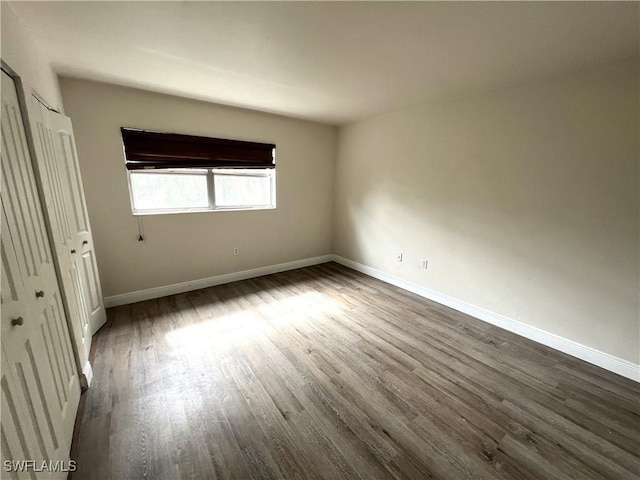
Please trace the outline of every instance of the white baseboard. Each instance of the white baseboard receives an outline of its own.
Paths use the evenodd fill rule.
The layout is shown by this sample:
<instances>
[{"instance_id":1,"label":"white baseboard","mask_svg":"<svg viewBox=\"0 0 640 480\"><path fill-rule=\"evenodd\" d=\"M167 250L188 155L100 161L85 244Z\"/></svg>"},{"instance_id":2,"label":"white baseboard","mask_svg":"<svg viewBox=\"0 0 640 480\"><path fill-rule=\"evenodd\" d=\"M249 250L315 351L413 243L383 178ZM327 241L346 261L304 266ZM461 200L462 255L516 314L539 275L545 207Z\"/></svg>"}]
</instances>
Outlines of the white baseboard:
<instances>
[{"instance_id":1,"label":"white baseboard","mask_svg":"<svg viewBox=\"0 0 640 480\"><path fill-rule=\"evenodd\" d=\"M90 387L93 377L93 373L91 365L88 359L83 368L83 373L86 379L87 383L87 387Z\"/></svg>"},{"instance_id":2,"label":"white baseboard","mask_svg":"<svg viewBox=\"0 0 640 480\"><path fill-rule=\"evenodd\" d=\"M142 290L128 293L105 297L104 302L106 308L124 305L205 288L213 286L262 276L310 266L328 262L333 260L333 254L314 257L268 266L205 278L196 280Z\"/></svg>"},{"instance_id":3,"label":"white baseboard","mask_svg":"<svg viewBox=\"0 0 640 480\"><path fill-rule=\"evenodd\" d=\"M551 333L476 306L385 273L373 268L334 254L333 261L375 278L396 286L494 325L534 341L585 361L640 383L640 365L631 362Z\"/></svg>"}]
</instances>

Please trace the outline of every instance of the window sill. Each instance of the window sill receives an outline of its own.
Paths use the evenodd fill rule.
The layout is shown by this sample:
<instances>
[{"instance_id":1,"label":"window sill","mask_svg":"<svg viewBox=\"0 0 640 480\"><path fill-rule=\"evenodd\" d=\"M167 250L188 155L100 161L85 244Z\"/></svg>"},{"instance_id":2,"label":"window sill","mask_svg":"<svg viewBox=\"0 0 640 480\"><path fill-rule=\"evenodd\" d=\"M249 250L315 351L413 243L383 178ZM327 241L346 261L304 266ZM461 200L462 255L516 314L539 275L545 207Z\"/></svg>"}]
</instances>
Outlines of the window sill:
<instances>
[{"instance_id":1,"label":"window sill","mask_svg":"<svg viewBox=\"0 0 640 480\"><path fill-rule=\"evenodd\" d=\"M254 207L223 207L212 209L208 208L196 209L164 210L142 211L132 212L133 216L165 215L170 214L181 214L204 213L229 212L253 211L264 210L275 210L276 206L258 206Z\"/></svg>"}]
</instances>

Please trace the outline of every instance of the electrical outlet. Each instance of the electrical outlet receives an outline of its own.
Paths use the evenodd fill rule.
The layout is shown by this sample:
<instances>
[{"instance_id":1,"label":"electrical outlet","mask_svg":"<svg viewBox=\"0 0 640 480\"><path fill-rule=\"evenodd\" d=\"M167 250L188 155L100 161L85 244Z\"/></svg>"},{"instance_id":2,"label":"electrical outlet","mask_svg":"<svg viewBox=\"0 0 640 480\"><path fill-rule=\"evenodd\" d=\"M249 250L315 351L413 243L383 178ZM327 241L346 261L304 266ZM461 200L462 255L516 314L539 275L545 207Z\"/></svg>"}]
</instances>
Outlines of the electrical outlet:
<instances>
[{"instance_id":1,"label":"electrical outlet","mask_svg":"<svg viewBox=\"0 0 640 480\"><path fill-rule=\"evenodd\" d=\"M238 256L239 254L239 248L237 247L236 246L233 250L233 252L234 256Z\"/></svg>"},{"instance_id":2,"label":"electrical outlet","mask_svg":"<svg viewBox=\"0 0 640 480\"><path fill-rule=\"evenodd\" d=\"M396 258L396 259L398 262L402 262L403 260L403 253L397 253Z\"/></svg>"},{"instance_id":3,"label":"electrical outlet","mask_svg":"<svg viewBox=\"0 0 640 480\"><path fill-rule=\"evenodd\" d=\"M427 268L428 270L428 260L422 260L421 264L421 268L426 270Z\"/></svg>"}]
</instances>

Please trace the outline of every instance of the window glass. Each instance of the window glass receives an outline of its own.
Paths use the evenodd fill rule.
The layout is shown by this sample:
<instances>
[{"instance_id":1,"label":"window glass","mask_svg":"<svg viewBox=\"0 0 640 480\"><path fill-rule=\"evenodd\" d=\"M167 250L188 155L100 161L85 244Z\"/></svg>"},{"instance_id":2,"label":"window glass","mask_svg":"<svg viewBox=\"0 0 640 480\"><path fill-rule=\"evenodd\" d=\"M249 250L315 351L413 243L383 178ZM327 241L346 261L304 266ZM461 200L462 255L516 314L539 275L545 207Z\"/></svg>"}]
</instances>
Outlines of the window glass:
<instances>
[{"instance_id":1,"label":"window glass","mask_svg":"<svg viewBox=\"0 0 640 480\"><path fill-rule=\"evenodd\" d=\"M227 172L214 170L214 181L215 203L217 207L254 206L268 206L272 204L271 195L271 171L267 174L260 174L256 172Z\"/></svg>"},{"instance_id":2,"label":"window glass","mask_svg":"<svg viewBox=\"0 0 640 480\"><path fill-rule=\"evenodd\" d=\"M167 210L201 208L209 207L206 170L201 173L194 172L188 173L130 172L133 205L135 210L139 211L148 210Z\"/></svg>"}]
</instances>

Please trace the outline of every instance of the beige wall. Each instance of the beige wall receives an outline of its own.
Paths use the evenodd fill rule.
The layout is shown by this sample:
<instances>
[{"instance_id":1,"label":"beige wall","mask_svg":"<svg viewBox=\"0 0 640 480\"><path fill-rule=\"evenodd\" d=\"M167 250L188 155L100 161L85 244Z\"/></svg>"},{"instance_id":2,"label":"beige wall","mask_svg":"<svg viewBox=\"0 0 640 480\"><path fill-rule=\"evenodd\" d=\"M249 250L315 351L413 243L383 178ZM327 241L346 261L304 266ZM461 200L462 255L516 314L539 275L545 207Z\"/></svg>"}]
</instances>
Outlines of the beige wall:
<instances>
[{"instance_id":1,"label":"beige wall","mask_svg":"<svg viewBox=\"0 0 640 480\"><path fill-rule=\"evenodd\" d=\"M61 110L60 94L57 77L53 71L49 60L41 49L37 47L33 38L27 27L21 21L14 11L12 6L6 2L0 2L1 14L1 48L0 53L2 60L20 76L28 95L34 90L52 107Z\"/></svg>"},{"instance_id":2,"label":"beige wall","mask_svg":"<svg viewBox=\"0 0 640 480\"><path fill-rule=\"evenodd\" d=\"M340 255L455 298L637 363L639 359L639 237L638 64L635 58L566 77L479 96L448 104L408 109L357 122L340 128L336 182L334 250ZM419 269L420 259L429 259L428 271ZM404 252L405 262L396 263L396 252Z\"/></svg>"},{"instance_id":3,"label":"beige wall","mask_svg":"<svg viewBox=\"0 0 640 480\"><path fill-rule=\"evenodd\" d=\"M61 78L60 83L66 113L72 118L104 295L109 296L332 253L332 193L337 131L334 127L128 88L75 79ZM132 216L120 132L122 126L217 137L272 142L277 144L277 210L175 214L137 217ZM145 242L139 244L137 218L143 218ZM240 247L240 256L233 256L233 247Z\"/></svg>"}]
</instances>

